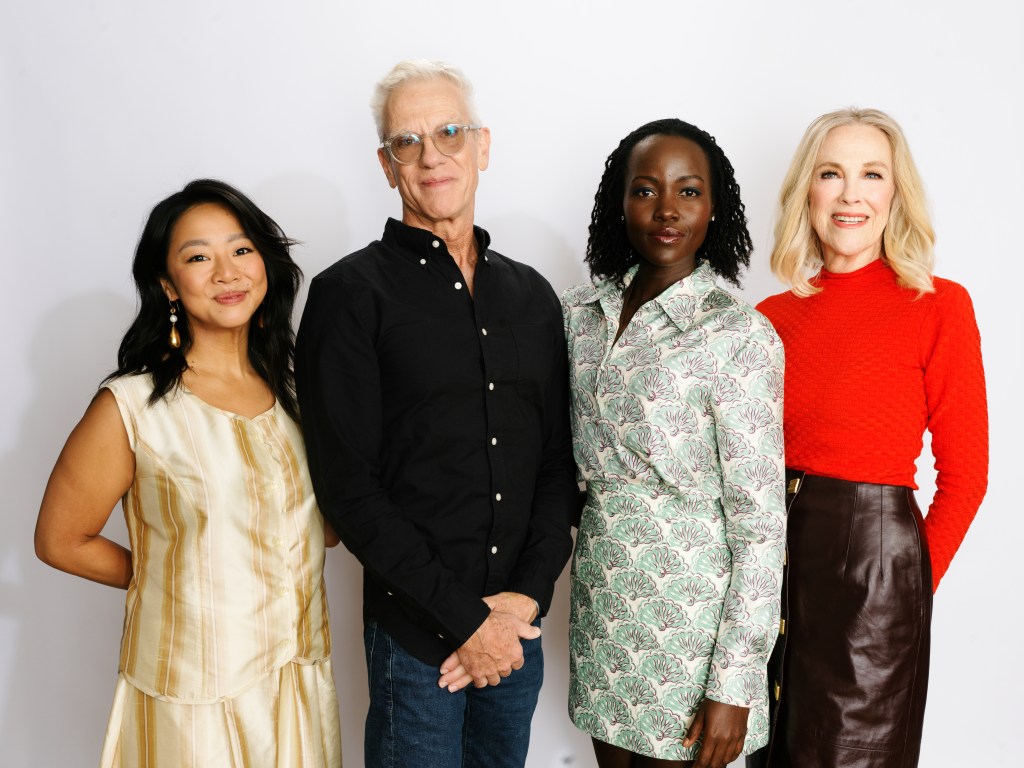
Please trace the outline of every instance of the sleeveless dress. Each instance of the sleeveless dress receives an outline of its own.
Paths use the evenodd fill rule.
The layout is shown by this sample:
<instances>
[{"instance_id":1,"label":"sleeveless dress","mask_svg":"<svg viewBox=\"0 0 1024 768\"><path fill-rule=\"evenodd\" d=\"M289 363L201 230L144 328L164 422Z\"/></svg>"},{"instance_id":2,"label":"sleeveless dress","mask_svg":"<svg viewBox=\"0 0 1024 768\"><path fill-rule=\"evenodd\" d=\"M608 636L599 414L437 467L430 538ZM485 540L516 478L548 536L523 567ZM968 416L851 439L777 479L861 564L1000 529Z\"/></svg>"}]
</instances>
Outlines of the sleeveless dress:
<instances>
[{"instance_id":1,"label":"sleeveless dress","mask_svg":"<svg viewBox=\"0 0 1024 768\"><path fill-rule=\"evenodd\" d=\"M717 287L708 264L701 264L693 273L641 307L615 343L624 290L609 282L569 289L562 298L569 352L575 458L587 491L571 571L569 711L575 725L593 737L642 755L675 760L693 759L698 746L683 749L682 740L703 698L750 708L744 753L761 747L768 740L767 660L778 630L785 529L782 415L783 346L769 323L754 309Z\"/></svg>"},{"instance_id":2,"label":"sleeveless dress","mask_svg":"<svg viewBox=\"0 0 1024 768\"><path fill-rule=\"evenodd\" d=\"M340 727L331 663L328 612L322 573L325 553L322 519L314 502L300 429L279 404L251 419L216 409L180 386L152 405L147 402L153 386L148 374L117 378L106 385L116 399L137 462L134 482L122 501L130 539L133 571L127 594L117 687L101 759L101 767L255 766L267 768L341 766Z\"/></svg>"}]
</instances>

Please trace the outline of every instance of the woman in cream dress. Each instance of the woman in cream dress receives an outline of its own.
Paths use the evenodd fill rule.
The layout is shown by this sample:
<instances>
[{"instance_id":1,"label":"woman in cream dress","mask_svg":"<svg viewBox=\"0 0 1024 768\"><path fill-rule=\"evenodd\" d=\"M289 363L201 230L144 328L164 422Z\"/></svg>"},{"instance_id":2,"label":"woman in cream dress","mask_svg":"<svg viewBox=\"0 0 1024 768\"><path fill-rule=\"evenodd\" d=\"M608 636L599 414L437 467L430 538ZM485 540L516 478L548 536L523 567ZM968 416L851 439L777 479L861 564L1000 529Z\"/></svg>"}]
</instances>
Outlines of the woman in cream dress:
<instances>
[{"instance_id":1,"label":"woman in cream dress","mask_svg":"<svg viewBox=\"0 0 1024 768\"><path fill-rule=\"evenodd\" d=\"M242 194L220 182L199 180L161 202L150 215L136 251L133 272L140 298L139 312L120 345L117 369L105 382L69 438L48 482L36 530L36 550L42 561L70 573L128 591L117 687L101 760L101 766L340 766L341 760L338 712L330 659L330 634L322 574L325 544L335 543L317 510L308 475L293 388L291 312L301 274L289 254L290 243L277 225ZM131 544L128 549L100 534L119 498L122 502Z\"/></svg>"}]
</instances>

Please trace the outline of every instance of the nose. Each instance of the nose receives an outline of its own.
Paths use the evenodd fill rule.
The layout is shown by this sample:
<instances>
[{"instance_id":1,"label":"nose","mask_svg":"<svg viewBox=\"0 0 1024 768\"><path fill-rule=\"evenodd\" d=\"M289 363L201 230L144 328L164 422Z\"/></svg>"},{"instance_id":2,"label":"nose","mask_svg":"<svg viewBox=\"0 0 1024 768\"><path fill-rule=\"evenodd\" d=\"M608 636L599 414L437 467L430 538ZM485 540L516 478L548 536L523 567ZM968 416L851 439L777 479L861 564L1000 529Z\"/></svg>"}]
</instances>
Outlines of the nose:
<instances>
[{"instance_id":1,"label":"nose","mask_svg":"<svg viewBox=\"0 0 1024 768\"><path fill-rule=\"evenodd\" d=\"M230 255L227 256L217 257L215 261L214 279L219 282L232 282L239 279L239 270Z\"/></svg>"},{"instance_id":2,"label":"nose","mask_svg":"<svg viewBox=\"0 0 1024 768\"><path fill-rule=\"evenodd\" d=\"M860 180L854 176L847 176L844 180L841 195L841 201L845 204L860 202L859 186Z\"/></svg>"},{"instance_id":3,"label":"nose","mask_svg":"<svg viewBox=\"0 0 1024 768\"><path fill-rule=\"evenodd\" d=\"M674 195L662 195L658 200L654 213L654 218L659 221L676 221L679 217L679 213L676 199Z\"/></svg>"},{"instance_id":4,"label":"nose","mask_svg":"<svg viewBox=\"0 0 1024 768\"><path fill-rule=\"evenodd\" d=\"M419 160L419 164L424 167L431 168L443 162L446 158L435 146L433 136L428 134L423 139L421 146L421 152Z\"/></svg>"}]
</instances>

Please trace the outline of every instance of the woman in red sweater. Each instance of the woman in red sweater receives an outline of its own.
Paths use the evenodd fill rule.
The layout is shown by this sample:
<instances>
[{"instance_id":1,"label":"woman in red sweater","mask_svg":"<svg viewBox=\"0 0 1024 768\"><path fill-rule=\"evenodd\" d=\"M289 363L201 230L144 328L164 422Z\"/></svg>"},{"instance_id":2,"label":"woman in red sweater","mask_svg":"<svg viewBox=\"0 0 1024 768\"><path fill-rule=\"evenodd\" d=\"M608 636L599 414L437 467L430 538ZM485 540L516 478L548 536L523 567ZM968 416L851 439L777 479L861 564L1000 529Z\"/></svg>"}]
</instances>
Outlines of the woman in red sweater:
<instances>
[{"instance_id":1,"label":"woman in red sweater","mask_svg":"<svg viewBox=\"0 0 1024 768\"><path fill-rule=\"evenodd\" d=\"M932 597L981 502L987 485L988 444L986 399L979 338L970 298L960 285L931 275L934 234L926 210L922 186L901 128L887 115L875 110L846 109L824 115L811 123L798 148L781 190L771 268L791 289L758 305L783 338L787 358L784 420L788 498L788 611L775 652L777 714L770 744L751 763L802 768L908 768L918 764L927 684ZM938 490L923 520L913 495L915 471L925 428L931 432Z\"/></svg>"}]
</instances>

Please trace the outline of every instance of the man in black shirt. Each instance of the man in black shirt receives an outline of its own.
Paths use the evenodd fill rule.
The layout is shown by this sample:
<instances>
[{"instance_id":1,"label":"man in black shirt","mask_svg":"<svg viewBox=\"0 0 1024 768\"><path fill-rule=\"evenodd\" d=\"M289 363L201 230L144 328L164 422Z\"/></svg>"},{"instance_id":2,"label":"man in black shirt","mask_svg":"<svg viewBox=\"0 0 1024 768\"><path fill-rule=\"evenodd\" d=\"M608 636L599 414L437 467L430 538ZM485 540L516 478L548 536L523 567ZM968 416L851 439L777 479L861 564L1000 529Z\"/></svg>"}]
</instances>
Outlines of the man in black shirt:
<instances>
[{"instance_id":1,"label":"man in black shirt","mask_svg":"<svg viewBox=\"0 0 1024 768\"><path fill-rule=\"evenodd\" d=\"M439 61L401 62L378 84L373 106L382 145L377 154L389 183L402 197L402 221L388 220L381 239L337 262L313 280L299 331L296 361L297 385L313 481L322 514L364 566L364 623L370 690L365 749L367 766L523 765L542 675L538 618L550 605L555 582L571 551L570 528L577 496L568 419L567 368L560 305L550 286L536 271L490 250L488 233L473 224L477 176L488 164L490 135L475 115L469 83L459 71Z\"/></svg>"}]
</instances>

